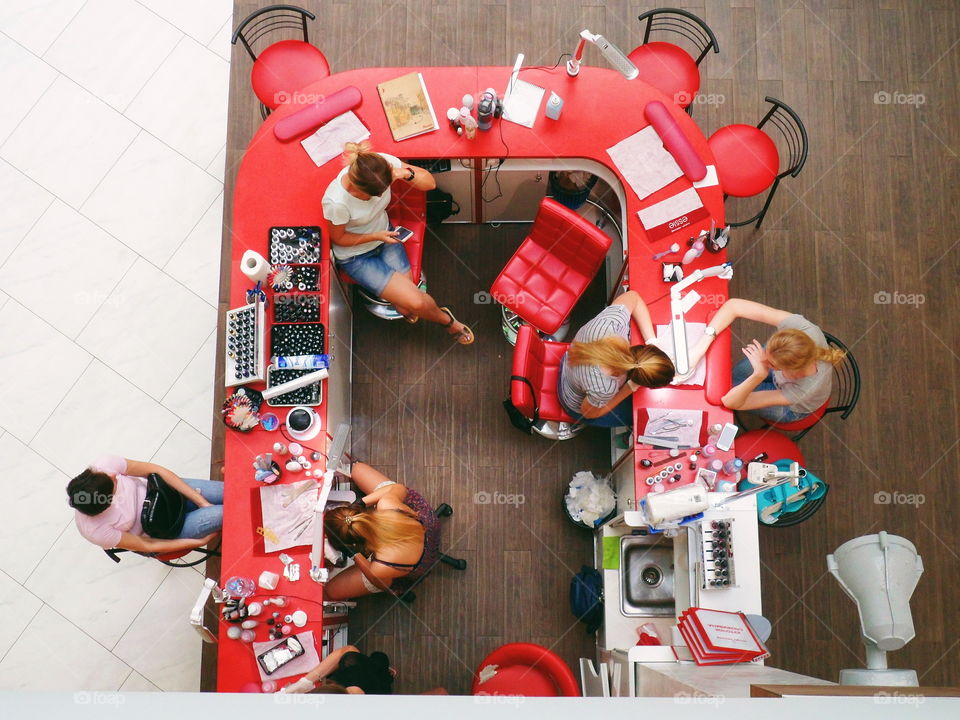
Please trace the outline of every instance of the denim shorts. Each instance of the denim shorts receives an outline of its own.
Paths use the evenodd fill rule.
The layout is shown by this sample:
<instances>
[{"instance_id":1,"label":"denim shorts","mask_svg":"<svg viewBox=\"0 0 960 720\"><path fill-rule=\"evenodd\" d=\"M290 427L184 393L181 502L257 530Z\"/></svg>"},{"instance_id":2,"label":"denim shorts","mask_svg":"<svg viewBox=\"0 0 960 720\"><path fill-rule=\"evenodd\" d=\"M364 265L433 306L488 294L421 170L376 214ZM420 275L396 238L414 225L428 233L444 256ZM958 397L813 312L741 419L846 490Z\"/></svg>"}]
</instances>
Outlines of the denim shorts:
<instances>
[{"instance_id":1,"label":"denim shorts","mask_svg":"<svg viewBox=\"0 0 960 720\"><path fill-rule=\"evenodd\" d=\"M337 267L343 269L353 281L380 297L395 272L408 273L411 268L404 246L400 243L384 243L374 249L359 255L343 260L336 260Z\"/></svg>"}]
</instances>

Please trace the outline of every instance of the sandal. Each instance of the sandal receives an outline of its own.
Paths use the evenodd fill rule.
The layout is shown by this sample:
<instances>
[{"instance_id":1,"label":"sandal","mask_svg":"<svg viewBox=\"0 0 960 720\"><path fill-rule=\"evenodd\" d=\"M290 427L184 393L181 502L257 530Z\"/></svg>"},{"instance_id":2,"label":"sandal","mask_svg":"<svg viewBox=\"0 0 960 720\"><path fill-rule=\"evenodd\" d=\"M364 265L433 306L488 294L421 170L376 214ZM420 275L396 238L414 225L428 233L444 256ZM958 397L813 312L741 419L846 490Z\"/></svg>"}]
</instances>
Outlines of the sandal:
<instances>
[{"instance_id":1,"label":"sandal","mask_svg":"<svg viewBox=\"0 0 960 720\"><path fill-rule=\"evenodd\" d=\"M410 324L415 324L420 320L419 316L413 315L402 315L403 319Z\"/></svg>"},{"instance_id":2,"label":"sandal","mask_svg":"<svg viewBox=\"0 0 960 720\"><path fill-rule=\"evenodd\" d=\"M464 324L463 328L460 332L455 334L458 344L467 345L474 343L475 337L471 329ZM450 328L457 320L451 311L448 307L442 307L440 308L451 320L442 327Z\"/></svg>"}]
</instances>

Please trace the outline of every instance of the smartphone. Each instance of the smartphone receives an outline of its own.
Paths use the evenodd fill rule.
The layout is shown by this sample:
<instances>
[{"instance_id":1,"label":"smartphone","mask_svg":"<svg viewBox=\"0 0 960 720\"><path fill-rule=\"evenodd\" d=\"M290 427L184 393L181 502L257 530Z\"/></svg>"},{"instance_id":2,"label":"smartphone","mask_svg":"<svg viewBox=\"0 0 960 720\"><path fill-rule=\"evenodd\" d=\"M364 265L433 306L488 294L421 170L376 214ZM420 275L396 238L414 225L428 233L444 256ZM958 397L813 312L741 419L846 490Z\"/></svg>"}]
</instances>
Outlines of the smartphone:
<instances>
[{"instance_id":1,"label":"smartphone","mask_svg":"<svg viewBox=\"0 0 960 720\"><path fill-rule=\"evenodd\" d=\"M406 228L402 226L395 226L394 229L398 234L397 239L399 242L404 243L413 236L413 231Z\"/></svg>"},{"instance_id":2,"label":"smartphone","mask_svg":"<svg viewBox=\"0 0 960 720\"><path fill-rule=\"evenodd\" d=\"M738 426L728 423L723 426L715 446L721 450L726 451L731 448L738 431Z\"/></svg>"},{"instance_id":3,"label":"smartphone","mask_svg":"<svg viewBox=\"0 0 960 720\"><path fill-rule=\"evenodd\" d=\"M258 656L257 659L261 667L267 675L272 674L282 666L305 653L305 649L296 637L288 637L282 642Z\"/></svg>"}]
</instances>

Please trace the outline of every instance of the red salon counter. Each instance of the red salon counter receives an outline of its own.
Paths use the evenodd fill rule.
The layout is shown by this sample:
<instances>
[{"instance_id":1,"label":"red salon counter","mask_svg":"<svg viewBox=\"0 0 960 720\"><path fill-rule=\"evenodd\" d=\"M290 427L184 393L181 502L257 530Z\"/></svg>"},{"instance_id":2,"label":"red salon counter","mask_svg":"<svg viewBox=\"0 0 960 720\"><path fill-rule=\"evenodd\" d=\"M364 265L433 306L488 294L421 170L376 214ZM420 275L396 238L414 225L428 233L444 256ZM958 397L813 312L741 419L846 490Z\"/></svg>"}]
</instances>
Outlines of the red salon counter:
<instances>
[{"instance_id":1,"label":"red salon counter","mask_svg":"<svg viewBox=\"0 0 960 720\"><path fill-rule=\"evenodd\" d=\"M703 133L691 118L659 92L639 80L628 81L612 69L583 66L578 77L570 78L562 66L554 69L522 69L519 78L556 92L565 102L560 120L548 120L540 109L533 129L498 119L490 132L479 132L473 141L457 135L443 118L447 107L459 107L464 93L477 93L490 86L502 93L512 69L505 67L372 68L336 73L294 95L295 103L282 105L269 116L248 145L237 175L233 200L230 308L244 304L249 282L239 269L240 256L250 248L266 256L270 227L324 225L320 200L325 189L343 166L337 158L317 168L297 140L280 142L273 133L274 124L305 106L350 85L359 89L364 100L353 110L370 131L373 148L407 159L456 158L582 158L604 164L621 180L626 204L629 288L639 291L647 301L655 324L669 324L668 286L662 282L660 264L650 256L709 227L711 217L719 228L724 224L723 190L717 185L697 190L710 217L660 240L649 242L636 212L693 185L684 175L641 201L612 164L606 149L648 125L642 110L648 101L661 100L705 164L714 164ZM255 455L269 451L281 435L258 428L246 434L227 430L224 449L225 509L221 584L234 574L257 579L264 569L279 573L283 569L276 553L266 554L258 530L262 522L252 465ZM375 85L413 71L421 71L441 129L397 143L393 141ZM322 587L309 579L309 545L286 551L301 565L301 579L294 584L282 577L275 592L260 591L254 600L281 594L291 599L283 613L293 607L307 611L318 648L322 633ZM640 391L634 396L637 412L646 407L697 408L707 411L707 423L728 422L732 414L720 406L717 394L698 387ZM218 691L236 691L259 678L251 646L226 638L227 623L221 623L219 632ZM712 278L693 286L704 299L686 315L691 322L704 322L727 296L727 281ZM729 387L729 333L722 334L708 355L710 373ZM725 253L706 253L687 268L707 267L725 261ZM325 262L320 284L324 299L331 297L331 278ZM330 373L349 372L346 357L333 360ZM327 430L327 392L318 409ZM320 319L329 327L329 303L323 302ZM284 474L281 483L304 479L302 474ZM324 451L323 433L310 445ZM329 256L329 241L324 231L323 257ZM266 640L262 622L256 640ZM637 449L635 463L647 455ZM283 421L286 408L274 410ZM328 619L327 624L342 622L343 617Z\"/></svg>"}]
</instances>

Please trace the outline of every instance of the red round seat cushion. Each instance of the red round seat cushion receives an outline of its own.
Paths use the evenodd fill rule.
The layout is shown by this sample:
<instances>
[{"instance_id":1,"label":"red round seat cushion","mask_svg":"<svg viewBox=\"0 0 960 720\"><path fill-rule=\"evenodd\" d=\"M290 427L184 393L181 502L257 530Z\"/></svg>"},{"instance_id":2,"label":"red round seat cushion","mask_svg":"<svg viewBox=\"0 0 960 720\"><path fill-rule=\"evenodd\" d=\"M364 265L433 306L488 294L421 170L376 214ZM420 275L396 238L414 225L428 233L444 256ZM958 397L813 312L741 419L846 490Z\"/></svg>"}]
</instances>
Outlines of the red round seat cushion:
<instances>
[{"instance_id":1,"label":"red round seat cushion","mask_svg":"<svg viewBox=\"0 0 960 720\"><path fill-rule=\"evenodd\" d=\"M735 124L721 127L708 140L708 144L715 158L718 177L721 187L726 194L736 197L751 197L759 194L771 186L779 171L780 161L776 146L771 138L761 130L753 126L740 124Z\"/></svg>"},{"instance_id":2,"label":"red round seat cushion","mask_svg":"<svg viewBox=\"0 0 960 720\"><path fill-rule=\"evenodd\" d=\"M700 74L696 62L685 50L673 44L665 42L650 42L633 50L628 57L639 70L639 78L664 93L673 102L683 108L690 105L700 87Z\"/></svg>"},{"instance_id":3,"label":"red round seat cushion","mask_svg":"<svg viewBox=\"0 0 960 720\"><path fill-rule=\"evenodd\" d=\"M549 675L538 668L521 664L503 667L499 667L495 676L479 685L478 691L474 694L481 694L503 696L547 697L554 697L559 695L556 685Z\"/></svg>"},{"instance_id":4,"label":"red round seat cushion","mask_svg":"<svg viewBox=\"0 0 960 720\"><path fill-rule=\"evenodd\" d=\"M251 74L251 83L257 97L269 108L275 109L280 105L290 101L296 92L322 79L330 74L329 65L323 53L311 44L297 40L283 40L268 46L256 59Z\"/></svg>"},{"instance_id":5,"label":"red round seat cushion","mask_svg":"<svg viewBox=\"0 0 960 720\"><path fill-rule=\"evenodd\" d=\"M769 457L763 462L772 463L778 460L786 459L798 462L801 466L805 465L805 459L797 444L781 433L767 429L765 430L753 430L736 437L735 446L736 455L746 463L763 452Z\"/></svg>"}]
</instances>

